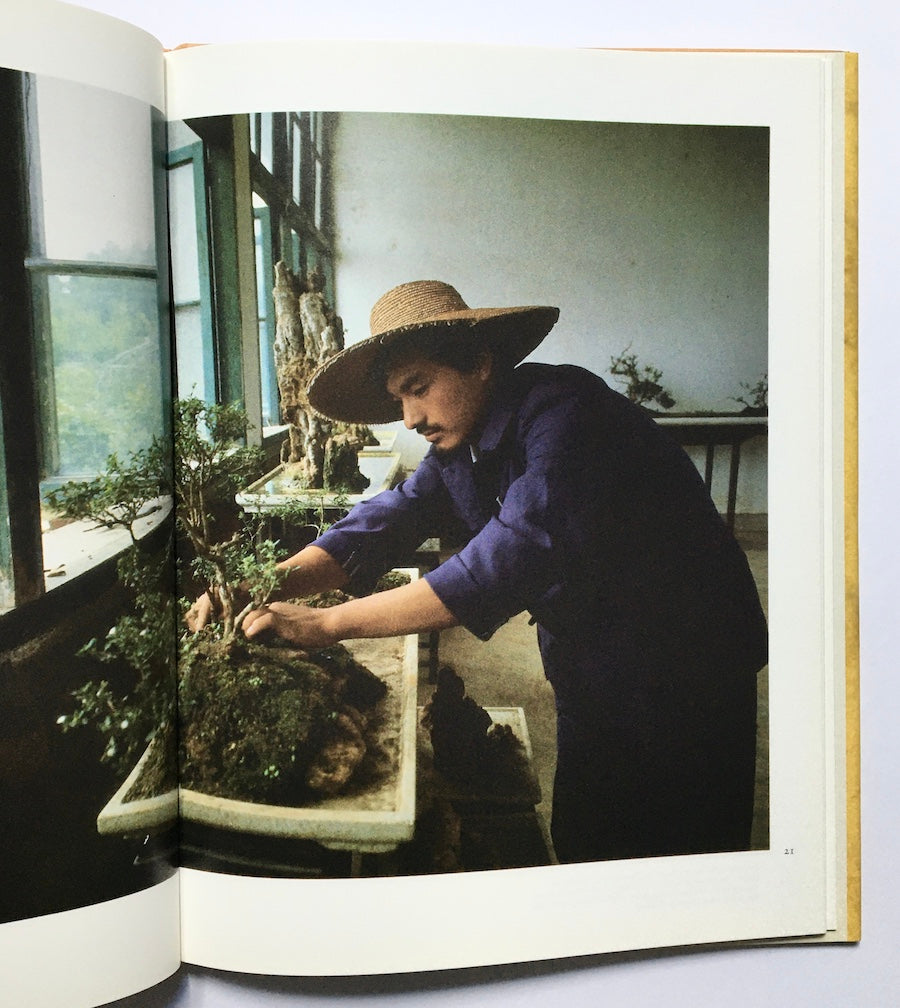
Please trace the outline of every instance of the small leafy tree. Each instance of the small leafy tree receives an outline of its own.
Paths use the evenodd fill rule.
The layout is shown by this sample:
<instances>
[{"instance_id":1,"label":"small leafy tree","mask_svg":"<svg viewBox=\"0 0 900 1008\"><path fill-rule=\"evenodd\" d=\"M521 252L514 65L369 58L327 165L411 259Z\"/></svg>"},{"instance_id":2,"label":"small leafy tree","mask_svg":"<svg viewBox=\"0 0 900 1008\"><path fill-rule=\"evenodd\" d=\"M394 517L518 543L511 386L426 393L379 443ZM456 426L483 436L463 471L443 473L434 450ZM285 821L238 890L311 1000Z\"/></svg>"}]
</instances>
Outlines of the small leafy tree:
<instances>
[{"instance_id":1,"label":"small leafy tree","mask_svg":"<svg viewBox=\"0 0 900 1008\"><path fill-rule=\"evenodd\" d=\"M193 398L177 402L174 415L174 460L156 444L123 464L111 455L106 473L87 484L68 484L54 493L52 503L72 518L88 518L101 528L123 527L131 531L131 545L119 563L119 576L133 600L102 641L92 641L84 648L102 661L123 661L137 673L135 689L123 696L107 680L87 682L75 692L76 710L57 719L64 730L91 723L106 739L103 757L125 773L150 740L162 738L171 773L159 785L141 780L128 797L161 793L177 784L250 800L297 800L312 793L333 793L345 784L364 756L366 715L386 692L385 684L338 646L307 656L236 638L247 612L268 600L283 576L276 566L277 544L263 534L263 520L236 515L233 495L261 467L261 451L245 446L246 416L234 406L211 406ZM136 534L136 524L160 506L159 491L174 493L176 528L189 553L192 572L218 597L220 618L201 633L178 632L172 546L161 555L149 555ZM175 773L176 696L179 709L178 778Z\"/></svg>"},{"instance_id":2,"label":"small leafy tree","mask_svg":"<svg viewBox=\"0 0 900 1008\"><path fill-rule=\"evenodd\" d=\"M743 395L730 398L744 407L747 412L763 414L767 412L768 406L768 380L766 372L754 385L741 381L740 386L744 391Z\"/></svg>"},{"instance_id":3,"label":"small leafy tree","mask_svg":"<svg viewBox=\"0 0 900 1008\"><path fill-rule=\"evenodd\" d=\"M131 542L118 561L118 576L130 602L103 639L90 639L79 653L92 656L104 663L123 665L135 672L135 684L128 694L118 693L107 679L86 682L72 693L77 705L71 713L61 715L56 721L64 731L92 723L104 738L103 760L110 762L119 773L127 770L153 737L161 734L167 747L174 741L176 613L171 535L162 548L152 552L138 539L138 523L163 508L171 493L171 459L163 443L155 439L149 448L134 453L124 462L116 455L108 456L106 472L89 481L68 483L48 494L48 503L67 518L93 521L97 528L128 530ZM174 752L172 748L170 773L174 784Z\"/></svg>"},{"instance_id":4,"label":"small leafy tree","mask_svg":"<svg viewBox=\"0 0 900 1008\"><path fill-rule=\"evenodd\" d=\"M668 390L660 384L661 370L651 366L639 367L636 354L628 352L630 346L617 356L611 357L610 364L610 373L625 380L625 394L631 401L641 405L655 402L664 409L669 409L676 405L676 401Z\"/></svg>"},{"instance_id":5,"label":"small leafy tree","mask_svg":"<svg viewBox=\"0 0 900 1008\"><path fill-rule=\"evenodd\" d=\"M177 524L192 548L191 567L194 573L218 599L221 612L221 638L225 643L233 640L247 614L268 599L283 577L282 572L276 569L276 544L262 535L262 523L246 517L239 519L236 528L228 532L226 514L222 513L222 503L232 501L236 492L256 473L262 462L262 450L244 445L247 422L246 413L234 405L208 405L195 397L177 402L175 413L175 487ZM250 597L241 605L245 592Z\"/></svg>"}]
</instances>

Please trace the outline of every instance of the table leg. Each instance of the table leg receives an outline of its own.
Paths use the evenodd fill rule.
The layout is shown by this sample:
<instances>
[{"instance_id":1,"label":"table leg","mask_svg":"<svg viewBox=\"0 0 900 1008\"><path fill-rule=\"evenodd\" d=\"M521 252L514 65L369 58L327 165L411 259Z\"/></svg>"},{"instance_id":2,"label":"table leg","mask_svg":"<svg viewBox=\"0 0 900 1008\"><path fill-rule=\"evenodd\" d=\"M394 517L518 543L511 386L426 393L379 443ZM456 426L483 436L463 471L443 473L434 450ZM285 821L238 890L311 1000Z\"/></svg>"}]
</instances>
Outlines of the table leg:
<instances>
[{"instance_id":1,"label":"table leg","mask_svg":"<svg viewBox=\"0 0 900 1008\"><path fill-rule=\"evenodd\" d=\"M704 479L707 489L711 494L712 490L712 482L714 462L715 452L715 445L712 443L707 443L706 449Z\"/></svg>"},{"instance_id":2,"label":"table leg","mask_svg":"<svg viewBox=\"0 0 900 1008\"><path fill-rule=\"evenodd\" d=\"M733 531L735 520L737 486L740 461L741 445L739 441L735 441L732 445L730 465L727 508L727 515L726 519L729 529Z\"/></svg>"}]
</instances>

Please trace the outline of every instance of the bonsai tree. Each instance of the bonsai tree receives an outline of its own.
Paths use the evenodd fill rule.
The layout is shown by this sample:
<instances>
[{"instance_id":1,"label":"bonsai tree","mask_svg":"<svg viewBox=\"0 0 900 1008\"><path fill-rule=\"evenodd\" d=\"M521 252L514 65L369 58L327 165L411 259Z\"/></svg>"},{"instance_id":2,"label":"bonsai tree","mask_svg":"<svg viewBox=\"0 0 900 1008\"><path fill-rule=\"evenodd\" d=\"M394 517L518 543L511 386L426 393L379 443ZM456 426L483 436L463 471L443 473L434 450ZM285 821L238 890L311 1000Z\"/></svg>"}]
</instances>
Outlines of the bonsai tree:
<instances>
[{"instance_id":1,"label":"bonsai tree","mask_svg":"<svg viewBox=\"0 0 900 1008\"><path fill-rule=\"evenodd\" d=\"M281 572L276 570L275 543L262 537L262 524L258 520L254 529L247 520L240 520L223 534L221 526L228 526L234 494L257 472L262 463L262 450L242 444L247 428L246 413L232 405L208 405L195 397L177 402L175 413L175 488L177 524L192 549L191 567L195 575L218 597L221 610L221 636L224 643L233 640L247 613L267 600L281 580Z\"/></svg>"},{"instance_id":2,"label":"bonsai tree","mask_svg":"<svg viewBox=\"0 0 900 1008\"><path fill-rule=\"evenodd\" d=\"M767 372L755 384L751 385L741 381L740 386L744 391L743 395L730 398L744 407L742 413L756 415L765 415L768 410L768 387Z\"/></svg>"},{"instance_id":3,"label":"bonsai tree","mask_svg":"<svg viewBox=\"0 0 900 1008\"><path fill-rule=\"evenodd\" d=\"M126 528L131 538L117 569L129 602L103 640L90 640L83 650L102 661L124 663L133 673L135 686L124 694L107 680L90 680L74 691L76 709L57 718L63 730L92 724L106 740L103 755L124 776L153 739L154 774L143 777L127 799L161 793L177 785L228 797L298 804L310 797L343 789L367 755L366 726L387 687L340 646L309 654L248 641L238 632L248 611L268 599L281 580L275 563L278 544L262 535L261 522L235 515L234 494L259 467L262 453L245 445L246 416L236 407L206 404L192 397L175 404L174 461L158 442L124 462L110 455L106 472L91 481L67 484L52 494L50 503L70 518L91 520L97 528ZM168 494L174 493L176 525L182 544L182 565L220 600L220 620L196 635L182 628L178 639L172 536L162 550L151 553L137 536L138 523L164 506ZM177 775L175 753L176 701L179 721Z\"/></svg>"},{"instance_id":4,"label":"bonsai tree","mask_svg":"<svg viewBox=\"0 0 900 1008\"><path fill-rule=\"evenodd\" d=\"M68 483L48 494L48 504L67 518L92 521L96 528L127 530L131 541L118 561L118 579L125 590L126 606L103 639L90 639L80 651L104 663L127 667L132 672L134 685L128 692L117 691L108 679L89 680L73 692L76 708L56 720L64 731L90 724L95 726L105 741L101 759L110 762L119 774L127 772L152 739L159 737L162 744L156 748L159 778L151 789L160 792L176 786L176 770L174 750L175 696L176 613L171 535L166 536L163 546L153 550L137 537L138 524L171 503L171 457L162 442L155 439L149 448L134 453L123 463L116 454L109 456L105 473L89 481Z\"/></svg>"},{"instance_id":5,"label":"bonsai tree","mask_svg":"<svg viewBox=\"0 0 900 1008\"><path fill-rule=\"evenodd\" d=\"M226 797L299 804L311 795L335 793L347 784L367 753L365 734L369 716L387 690L382 681L353 660L348 651L339 646L309 654L247 640L239 632L246 614L269 600L283 576L276 566L278 544L264 535L264 516L234 515L234 495L261 467L261 452L243 444L247 420L241 409L188 399L177 403L175 421L175 488L177 527L190 553L189 565L195 579L218 597L219 620L195 634L184 632L179 655L179 699L181 780L184 787Z\"/></svg>"},{"instance_id":6,"label":"bonsai tree","mask_svg":"<svg viewBox=\"0 0 900 1008\"><path fill-rule=\"evenodd\" d=\"M669 409L676 405L676 401L668 390L660 384L661 370L651 366L639 367L635 353L628 353L630 346L617 356L611 357L610 364L610 372L615 376L624 378L624 393L631 401L641 405L656 403L663 409Z\"/></svg>"}]
</instances>

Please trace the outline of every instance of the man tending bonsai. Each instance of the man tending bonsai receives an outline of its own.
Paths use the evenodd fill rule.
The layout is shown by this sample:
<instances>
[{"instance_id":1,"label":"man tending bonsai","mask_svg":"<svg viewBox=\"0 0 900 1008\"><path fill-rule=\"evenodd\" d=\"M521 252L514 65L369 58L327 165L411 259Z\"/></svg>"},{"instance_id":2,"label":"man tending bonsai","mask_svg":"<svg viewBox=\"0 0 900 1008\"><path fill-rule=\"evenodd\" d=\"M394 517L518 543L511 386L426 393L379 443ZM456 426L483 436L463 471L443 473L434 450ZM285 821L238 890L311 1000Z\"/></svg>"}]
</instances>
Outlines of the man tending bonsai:
<instances>
[{"instance_id":1,"label":"man tending bonsai","mask_svg":"<svg viewBox=\"0 0 900 1008\"><path fill-rule=\"evenodd\" d=\"M344 639L418 633L462 625L484 640L510 617L527 610L536 624L541 657L556 698L558 748L551 833L561 862L747 849L752 818L756 725L756 672L766 663L767 627L746 558L718 514L693 463L647 414L584 368L521 363L555 325L559 310L545 306L469 309L455 289L438 281L418 281L394 288L377 301L371 316L372 337L346 348L315 372L307 392L314 408L332 419L373 424L401 419L432 445L414 473L397 487L360 504L311 545L282 563L289 571L279 596L289 598L344 586L360 594L428 537L452 527L463 530L466 546L419 581L322 610L276 600L250 614L243 626L248 637L271 632L301 647L318 648ZM189 625L202 628L215 609L207 594L190 610Z\"/></svg>"}]
</instances>

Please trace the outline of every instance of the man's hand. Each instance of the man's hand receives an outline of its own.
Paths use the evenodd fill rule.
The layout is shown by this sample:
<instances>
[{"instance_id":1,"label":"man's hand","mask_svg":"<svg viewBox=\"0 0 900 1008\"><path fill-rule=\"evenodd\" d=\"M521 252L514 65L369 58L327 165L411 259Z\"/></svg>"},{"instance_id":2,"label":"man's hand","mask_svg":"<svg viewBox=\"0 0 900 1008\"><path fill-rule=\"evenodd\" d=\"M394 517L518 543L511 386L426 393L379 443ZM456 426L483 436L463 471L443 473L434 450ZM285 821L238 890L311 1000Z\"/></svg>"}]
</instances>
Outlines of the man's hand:
<instances>
[{"instance_id":1,"label":"man's hand","mask_svg":"<svg viewBox=\"0 0 900 1008\"><path fill-rule=\"evenodd\" d=\"M273 602L250 612L243 621L242 628L246 637L251 639L267 632L273 633L286 642L307 650L314 650L327 647L337 643L339 638L328 626L328 609L314 608L298 604L282 602Z\"/></svg>"},{"instance_id":2,"label":"man's hand","mask_svg":"<svg viewBox=\"0 0 900 1008\"><path fill-rule=\"evenodd\" d=\"M211 593L207 592L198 598L188 610L184 618L184 622L189 630L196 633L204 628L219 612L218 600L214 600Z\"/></svg>"},{"instance_id":3,"label":"man's hand","mask_svg":"<svg viewBox=\"0 0 900 1008\"><path fill-rule=\"evenodd\" d=\"M222 617L222 605L217 588L212 588L197 599L184 615L184 622L188 629L195 633L202 630L212 621ZM249 603L250 599L249 593L243 585L235 587L233 603L236 613Z\"/></svg>"}]
</instances>

